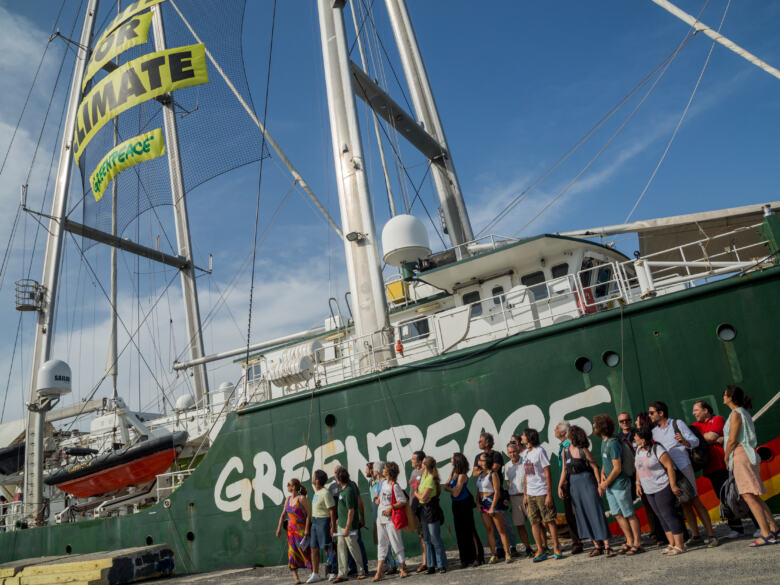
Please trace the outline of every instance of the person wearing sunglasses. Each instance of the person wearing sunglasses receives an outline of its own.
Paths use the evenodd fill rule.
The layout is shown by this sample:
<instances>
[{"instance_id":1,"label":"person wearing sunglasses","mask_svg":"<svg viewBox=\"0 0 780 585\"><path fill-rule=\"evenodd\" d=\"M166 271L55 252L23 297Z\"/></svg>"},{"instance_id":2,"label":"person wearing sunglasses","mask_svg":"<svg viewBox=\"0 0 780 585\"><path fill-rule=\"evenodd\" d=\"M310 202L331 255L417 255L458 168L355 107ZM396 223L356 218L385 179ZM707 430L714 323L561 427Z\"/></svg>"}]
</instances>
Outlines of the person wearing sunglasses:
<instances>
[{"instance_id":1,"label":"person wearing sunglasses","mask_svg":"<svg viewBox=\"0 0 780 585\"><path fill-rule=\"evenodd\" d=\"M622 441L632 444L634 440L634 430L632 426L632 419L630 414L626 412L621 412L618 417L618 422L619 428L617 434L617 438Z\"/></svg>"}]
</instances>

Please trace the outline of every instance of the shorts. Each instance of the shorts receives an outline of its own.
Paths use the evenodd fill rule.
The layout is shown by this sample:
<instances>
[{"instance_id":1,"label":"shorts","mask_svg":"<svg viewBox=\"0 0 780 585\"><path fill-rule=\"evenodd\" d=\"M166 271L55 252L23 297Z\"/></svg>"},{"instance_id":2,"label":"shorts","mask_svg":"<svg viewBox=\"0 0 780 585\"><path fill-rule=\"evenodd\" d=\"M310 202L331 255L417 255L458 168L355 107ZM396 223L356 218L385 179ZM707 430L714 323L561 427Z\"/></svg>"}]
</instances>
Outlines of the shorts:
<instances>
[{"instance_id":1,"label":"shorts","mask_svg":"<svg viewBox=\"0 0 780 585\"><path fill-rule=\"evenodd\" d=\"M519 494L515 495L510 495L510 507L514 526L524 526L527 519L525 508L523 504L523 494Z\"/></svg>"},{"instance_id":2,"label":"shorts","mask_svg":"<svg viewBox=\"0 0 780 585\"><path fill-rule=\"evenodd\" d=\"M331 544L330 527L330 518L322 518L312 517L312 520L310 534L310 548L315 549L324 549Z\"/></svg>"},{"instance_id":3,"label":"shorts","mask_svg":"<svg viewBox=\"0 0 780 585\"><path fill-rule=\"evenodd\" d=\"M630 487L628 486L622 489L618 488L612 488L611 486L606 488L606 495L610 510L613 516L621 515L626 518L633 516L635 512L634 510Z\"/></svg>"},{"instance_id":4,"label":"shorts","mask_svg":"<svg viewBox=\"0 0 780 585\"><path fill-rule=\"evenodd\" d=\"M555 521L556 513L555 509L548 508L545 504L546 495L537 496L527 495L526 498L528 503L527 514L528 519L532 524L539 523L549 523Z\"/></svg>"},{"instance_id":5,"label":"shorts","mask_svg":"<svg viewBox=\"0 0 780 585\"><path fill-rule=\"evenodd\" d=\"M480 503L479 507L481 513L489 513L490 508L493 504L494 494L488 494L488 495L480 499ZM494 512L499 512L503 511L507 509L505 505L503 500L499 500L496 504L494 508Z\"/></svg>"}]
</instances>

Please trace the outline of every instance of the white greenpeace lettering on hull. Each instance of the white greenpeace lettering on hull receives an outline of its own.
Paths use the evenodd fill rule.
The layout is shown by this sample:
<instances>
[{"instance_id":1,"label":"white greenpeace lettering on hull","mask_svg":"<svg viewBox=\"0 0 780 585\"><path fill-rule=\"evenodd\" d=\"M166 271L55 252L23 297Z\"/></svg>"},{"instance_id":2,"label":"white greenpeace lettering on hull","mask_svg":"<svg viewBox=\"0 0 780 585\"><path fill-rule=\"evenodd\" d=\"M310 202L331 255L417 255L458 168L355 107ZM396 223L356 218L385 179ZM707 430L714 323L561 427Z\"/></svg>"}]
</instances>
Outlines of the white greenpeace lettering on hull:
<instances>
[{"instance_id":1,"label":"white greenpeace lettering on hull","mask_svg":"<svg viewBox=\"0 0 780 585\"><path fill-rule=\"evenodd\" d=\"M465 428L466 424L460 413L456 413L428 426L423 451L428 455L433 457L438 462L446 462L446 465L440 465L439 470L440 476L445 480L449 477L452 467L450 460L453 453L460 452L460 448L458 444L454 439L441 445L438 444L440 440Z\"/></svg>"},{"instance_id":2,"label":"white greenpeace lettering on hull","mask_svg":"<svg viewBox=\"0 0 780 585\"><path fill-rule=\"evenodd\" d=\"M398 481L405 489L407 482L404 464L409 461L413 452L422 449L440 462L440 473L445 479L450 473L450 456L461 449L455 438L442 443L443 439L466 429L466 422L460 413L454 413L427 426L425 436L417 426L409 424L392 427L376 434L367 432L366 439L367 459L360 450L357 437L347 436L343 441L333 440L310 451L308 446L302 445L284 454L279 460L282 471L282 488L293 477L308 482L314 470L323 469L331 477L336 466L344 464L335 456L346 453L346 466L355 481L360 481L366 462L382 460L398 462L401 470ZM244 464L240 457L234 456L229 459L219 474L214 490L215 505L221 511L230 513L240 510L242 521L251 521L252 505L258 510L264 510L264 496L277 506L284 502L284 493L277 484L277 467L273 456L264 450L255 454L253 459L254 479L234 476L244 473ZM536 405L525 405L510 413L498 427L492 417L483 409L477 410L471 420L463 450L470 464L477 453L479 434L484 431L492 433L497 441L495 448L503 451L512 434L528 426L543 432L546 421L542 409ZM598 385L579 393L552 403L548 410L547 442L542 445L552 454L557 453L558 442L554 436L554 425L581 409L611 402L611 395L606 387ZM588 418L581 416L568 420L573 424L580 425L590 436L592 428ZM311 460L311 469L305 465Z\"/></svg>"},{"instance_id":3,"label":"white greenpeace lettering on hull","mask_svg":"<svg viewBox=\"0 0 780 585\"><path fill-rule=\"evenodd\" d=\"M243 478L226 486L225 483L232 472L242 473L244 468L242 460L239 457L235 456L230 458L218 477L214 492L215 503L218 509L224 512L232 512L241 510L243 520L248 522L251 518L250 499L253 486L249 479ZM222 498L223 489L226 496L227 500Z\"/></svg>"},{"instance_id":4,"label":"white greenpeace lettering on hull","mask_svg":"<svg viewBox=\"0 0 780 585\"><path fill-rule=\"evenodd\" d=\"M559 422L567 420L566 416L576 411L603 403L608 403L612 400L608 389L602 385L596 385L576 395L553 402L549 408L549 419L548 434L549 450L557 454L559 442L555 436L555 427ZM568 420L569 424L580 426L589 437L592 433L591 421L584 416Z\"/></svg>"}]
</instances>

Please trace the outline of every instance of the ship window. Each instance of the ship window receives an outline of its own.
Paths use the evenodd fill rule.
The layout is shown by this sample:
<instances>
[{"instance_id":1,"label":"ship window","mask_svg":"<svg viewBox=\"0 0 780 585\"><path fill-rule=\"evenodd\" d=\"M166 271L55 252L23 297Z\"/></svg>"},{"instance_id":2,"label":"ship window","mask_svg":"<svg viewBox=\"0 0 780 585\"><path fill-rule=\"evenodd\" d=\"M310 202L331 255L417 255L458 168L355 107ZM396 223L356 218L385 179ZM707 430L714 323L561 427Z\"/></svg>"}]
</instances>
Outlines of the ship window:
<instances>
[{"instance_id":1,"label":"ship window","mask_svg":"<svg viewBox=\"0 0 780 585\"><path fill-rule=\"evenodd\" d=\"M247 369L247 381L250 382L257 379L260 379L261 375L261 369L260 364L252 364Z\"/></svg>"},{"instance_id":2,"label":"ship window","mask_svg":"<svg viewBox=\"0 0 780 585\"><path fill-rule=\"evenodd\" d=\"M568 263L563 263L552 267L551 269L552 277L555 278L559 278L568 275Z\"/></svg>"},{"instance_id":3,"label":"ship window","mask_svg":"<svg viewBox=\"0 0 780 585\"><path fill-rule=\"evenodd\" d=\"M583 262L581 267L580 278L582 286L585 288L589 287L592 279L593 273L594 261L590 258L585 258Z\"/></svg>"},{"instance_id":4,"label":"ship window","mask_svg":"<svg viewBox=\"0 0 780 585\"><path fill-rule=\"evenodd\" d=\"M404 341L410 340L410 341L427 338L430 332L429 327L429 323L427 318L423 318L414 321L402 324L400 328L401 334L401 339Z\"/></svg>"},{"instance_id":5,"label":"ship window","mask_svg":"<svg viewBox=\"0 0 780 585\"><path fill-rule=\"evenodd\" d=\"M610 266L603 266L598 269L596 282L595 293L595 297L604 297L608 295L610 285L610 281L612 277L612 270Z\"/></svg>"},{"instance_id":6,"label":"ship window","mask_svg":"<svg viewBox=\"0 0 780 585\"><path fill-rule=\"evenodd\" d=\"M472 318L480 316L482 313L482 306L480 302L480 296L478 291L474 291L464 294L462 298L464 305L471 305L470 312L470 317Z\"/></svg>"},{"instance_id":7,"label":"ship window","mask_svg":"<svg viewBox=\"0 0 780 585\"><path fill-rule=\"evenodd\" d=\"M503 286L497 286L492 288L491 293L492 298L493 296L493 304L498 305L505 304L506 300L505 298Z\"/></svg>"},{"instance_id":8,"label":"ship window","mask_svg":"<svg viewBox=\"0 0 780 585\"><path fill-rule=\"evenodd\" d=\"M538 271L522 276L521 279L521 283L526 286L529 287L534 296L535 300L540 300L548 297L547 287L545 281L544 273L542 271Z\"/></svg>"},{"instance_id":9,"label":"ship window","mask_svg":"<svg viewBox=\"0 0 780 585\"><path fill-rule=\"evenodd\" d=\"M603 363L609 367L615 367L619 364L620 360L619 354L613 351L606 351L602 356Z\"/></svg>"}]
</instances>

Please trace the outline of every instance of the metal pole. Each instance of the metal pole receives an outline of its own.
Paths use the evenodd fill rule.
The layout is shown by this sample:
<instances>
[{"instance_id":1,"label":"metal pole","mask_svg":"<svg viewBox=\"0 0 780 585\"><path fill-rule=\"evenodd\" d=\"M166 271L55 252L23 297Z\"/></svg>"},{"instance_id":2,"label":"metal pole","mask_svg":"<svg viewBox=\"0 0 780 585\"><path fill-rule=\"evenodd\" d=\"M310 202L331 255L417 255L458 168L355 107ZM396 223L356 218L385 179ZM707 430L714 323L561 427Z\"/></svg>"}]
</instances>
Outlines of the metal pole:
<instances>
[{"instance_id":1,"label":"metal pole","mask_svg":"<svg viewBox=\"0 0 780 585\"><path fill-rule=\"evenodd\" d=\"M694 28L697 32L701 32L716 42L726 47L735 53L776 78L780 79L780 71L765 62L706 25L691 15L683 11L667 0L651 0L655 3Z\"/></svg>"},{"instance_id":2,"label":"metal pole","mask_svg":"<svg viewBox=\"0 0 780 585\"><path fill-rule=\"evenodd\" d=\"M186 198L183 181L174 102L169 97L163 105L163 117L175 220L178 254L192 263L192 250ZM184 301L185 316L188 333L191 359L198 359L205 355L201 328L199 307L194 266L180 270ZM208 404L208 380L205 364L193 367L193 382L197 407L202 407ZM155 46L158 51L167 49L161 8L159 4L152 7L153 15L152 22Z\"/></svg>"},{"instance_id":3,"label":"metal pole","mask_svg":"<svg viewBox=\"0 0 780 585\"><path fill-rule=\"evenodd\" d=\"M349 62L343 11L344 0L318 0L319 19L335 168L343 230L347 234L344 241L348 277L352 296L355 301L355 336L363 342L370 335L371 352L380 352L377 361L383 362L392 357L392 342L386 305L384 285L380 268L378 245L368 187ZM360 353L360 361L365 371L373 361L370 354Z\"/></svg>"},{"instance_id":4,"label":"metal pole","mask_svg":"<svg viewBox=\"0 0 780 585\"><path fill-rule=\"evenodd\" d=\"M416 38L404 0L386 0L386 4L416 113L424 127L450 155L444 160L432 165L432 172L452 245L457 247L474 239L473 232L441 122ZM460 255L466 251L459 248L455 251Z\"/></svg>"},{"instance_id":5,"label":"metal pole","mask_svg":"<svg viewBox=\"0 0 780 585\"><path fill-rule=\"evenodd\" d=\"M117 316L117 251L116 247L110 247L110 295L111 313L108 364L108 371L112 379L112 396L115 401L118 396L118 390L117 386L118 370L117 361L118 357ZM117 236L117 188L118 178L112 181L111 202L112 200L111 232L112 236ZM113 122L113 146L118 145L118 120L116 117ZM121 15L122 3L121 0L117 1L117 12ZM119 60L118 56L115 61L118 66Z\"/></svg>"},{"instance_id":6,"label":"metal pole","mask_svg":"<svg viewBox=\"0 0 780 585\"><path fill-rule=\"evenodd\" d=\"M379 152L380 156L387 193L391 216L396 216L396 211L390 179L388 171L385 153L383 143L381 137L378 118L375 112L371 109L371 114ZM368 76L368 68L362 41L358 27L355 10L355 2L350 2L350 8L356 35L358 49L360 56L362 69Z\"/></svg>"},{"instance_id":7,"label":"metal pole","mask_svg":"<svg viewBox=\"0 0 780 585\"><path fill-rule=\"evenodd\" d=\"M54 332L57 288L64 233L60 219L66 215L68 190L70 184L72 161L72 145L78 105L81 97L80 89L89 55L86 48L91 43L98 0L89 0L83 26L73 74L58 162L58 167L52 201L51 219L49 224L41 285L43 301L37 315L36 331L33 352L30 395L30 406L37 403L37 376L40 366L50 358ZM24 481L25 516L35 517L43 502L42 476L43 456L43 439L45 412L29 410L27 424Z\"/></svg>"}]
</instances>

